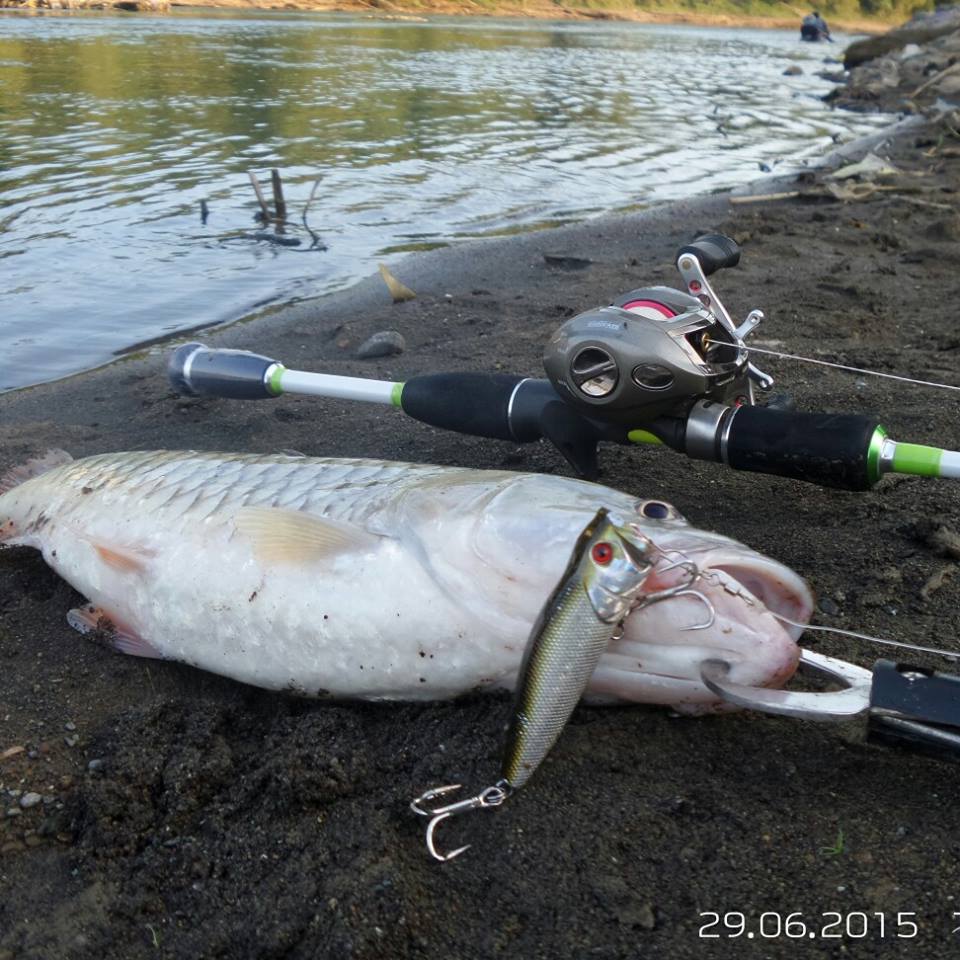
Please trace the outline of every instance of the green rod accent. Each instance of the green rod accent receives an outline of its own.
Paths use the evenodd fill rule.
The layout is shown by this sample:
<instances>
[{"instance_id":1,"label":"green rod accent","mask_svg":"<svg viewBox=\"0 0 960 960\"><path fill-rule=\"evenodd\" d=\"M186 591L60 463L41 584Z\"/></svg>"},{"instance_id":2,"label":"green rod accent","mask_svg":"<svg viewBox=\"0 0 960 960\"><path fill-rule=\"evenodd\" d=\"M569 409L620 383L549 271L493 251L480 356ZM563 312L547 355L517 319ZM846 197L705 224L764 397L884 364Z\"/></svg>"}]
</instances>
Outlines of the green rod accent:
<instances>
[{"instance_id":1,"label":"green rod accent","mask_svg":"<svg viewBox=\"0 0 960 960\"><path fill-rule=\"evenodd\" d=\"M871 438L868 449L867 456L867 472L869 481L871 485L876 484L880 479L882 475L880 464L880 459L884 442L887 437L887 432L883 426L878 425Z\"/></svg>"},{"instance_id":2,"label":"green rod accent","mask_svg":"<svg viewBox=\"0 0 960 960\"><path fill-rule=\"evenodd\" d=\"M391 393L391 402L394 407L402 407L402 394L404 383L402 382L398 382L393 385Z\"/></svg>"},{"instance_id":3,"label":"green rod accent","mask_svg":"<svg viewBox=\"0 0 960 960\"><path fill-rule=\"evenodd\" d=\"M627 437L631 443L640 444L651 444L662 445L663 441L655 435L648 431L641 429L633 429L628 432Z\"/></svg>"},{"instance_id":4,"label":"green rod accent","mask_svg":"<svg viewBox=\"0 0 960 960\"><path fill-rule=\"evenodd\" d=\"M282 378L286 368L281 364L276 364L274 369L270 376L266 385L269 393L278 398L283 393L282 382Z\"/></svg>"},{"instance_id":5,"label":"green rod accent","mask_svg":"<svg viewBox=\"0 0 960 960\"><path fill-rule=\"evenodd\" d=\"M940 476L940 463L943 451L938 448L914 444L897 442L895 446L892 468L894 472L923 476Z\"/></svg>"}]
</instances>

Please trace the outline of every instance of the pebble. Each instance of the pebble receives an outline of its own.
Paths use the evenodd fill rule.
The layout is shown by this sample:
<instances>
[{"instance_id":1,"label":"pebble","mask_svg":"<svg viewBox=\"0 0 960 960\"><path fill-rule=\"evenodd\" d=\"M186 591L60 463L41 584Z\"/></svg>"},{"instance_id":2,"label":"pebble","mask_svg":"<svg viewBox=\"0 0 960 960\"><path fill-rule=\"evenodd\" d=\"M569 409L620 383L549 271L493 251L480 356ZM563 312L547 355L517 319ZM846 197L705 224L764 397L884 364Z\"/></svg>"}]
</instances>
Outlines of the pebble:
<instances>
[{"instance_id":1,"label":"pebble","mask_svg":"<svg viewBox=\"0 0 960 960\"><path fill-rule=\"evenodd\" d=\"M105 760L101 758L93 758L87 765L88 772L100 772L105 768L106 764Z\"/></svg>"},{"instance_id":2,"label":"pebble","mask_svg":"<svg viewBox=\"0 0 960 960\"><path fill-rule=\"evenodd\" d=\"M803 74L802 68L796 65L790 65L787 69L783 71L783 76L798 76Z\"/></svg>"},{"instance_id":3,"label":"pebble","mask_svg":"<svg viewBox=\"0 0 960 960\"><path fill-rule=\"evenodd\" d=\"M75 731L77 729L75 723L69 721L65 723L64 728L66 731L71 732Z\"/></svg>"},{"instance_id":4,"label":"pebble","mask_svg":"<svg viewBox=\"0 0 960 960\"><path fill-rule=\"evenodd\" d=\"M42 795L34 792L28 792L21 797L19 801L20 807L24 809L29 809L38 805L43 801Z\"/></svg>"},{"instance_id":5,"label":"pebble","mask_svg":"<svg viewBox=\"0 0 960 960\"><path fill-rule=\"evenodd\" d=\"M17 807L11 807L6 810L5 815L8 817L15 817L20 816L22 811Z\"/></svg>"},{"instance_id":6,"label":"pebble","mask_svg":"<svg viewBox=\"0 0 960 960\"><path fill-rule=\"evenodd\" d=\"M402 353L406 346L404 337L397 331L388 330L378 332L365 341L357 350L357 357L361 359L368 359L396 355Z\"/></svg>"},{"instance_id":7,"label":"pebble","mask_svg":"<svg viewBox=\"0 0 960 960\"><path fill-rule=\"evenodd\" d=\"M76 746L79 741L79 736L74 734L64 738L64 742L67 747L72 747Z\"/></svg>"},{"instance_id":8,"label":"pebble","mask_svg":"<svg viewBox=\"0 0 960 960\"><path fill-rule=\"evenodd\" d=\"M818 606L823 613L829 616L836 616L839 612L839 608L837 604L828 597L825 597L820 599Z\"/></svg>"}]
</instances>

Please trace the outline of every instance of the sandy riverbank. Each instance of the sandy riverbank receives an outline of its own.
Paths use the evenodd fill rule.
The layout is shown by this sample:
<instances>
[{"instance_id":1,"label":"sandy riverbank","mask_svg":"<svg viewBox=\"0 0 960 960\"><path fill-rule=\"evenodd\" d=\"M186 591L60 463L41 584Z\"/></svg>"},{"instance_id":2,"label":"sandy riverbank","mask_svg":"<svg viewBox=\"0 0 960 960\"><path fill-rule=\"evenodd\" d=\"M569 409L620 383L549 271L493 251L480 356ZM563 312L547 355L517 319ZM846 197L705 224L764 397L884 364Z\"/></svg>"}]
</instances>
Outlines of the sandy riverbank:
<instances>
[{"instance_id":1,"label":"sandy riverbank","mask_svg":"<svg viewBox=\"0 0 960 960\"><path fill-rule=\"evenodd\" d=\"M427 783L487 783L510 704L494 698L418 707L318 704L258 691L177 665L125 658L78 638L63 617L80 599L28 549L0 552L0 751L26 748L0 761L0 815L31 790L45 802L0 820L0 960L138 958L491 957L689 958L703 956L702 911L743 912L756 932L761 914L802 912L812 932L810 955L834 955L838 941L819 936L834 914L866 913L871 935L841 940L848 958L956 956L960 768L866 744L860 725L824 726L747 715L677 721L654 709L580 709L537 779L500 812L469 817L449 828L475 845L464 859L441 868L424 855L421 826L405 805ZM396 380L432 370L495 369L538 375L543 341L564 318L638 285L678 282L670 261L677 247L704 230L728 233L744 247L741 266L717 278L718 288L737 316L760 306L768 316L754 343L877 369L955 381L960 338L951 304L958 298L959 141L950 117L931 120L874 149L900 171L846 202L825 194L817 174L756 189L800 194L780 201L737 204L724 195L546 232L412 256L395 271L419 296L394 306L376 276L348 291L207 336L215 344L256 349L303 368ZM603 450L603 483L674 502L692 523L737 537L791 565L815 586L823 622L915 642L956 645L960 629L957 578L928 587L952 563L929 539L935 526L960 527L956 483L889 477L872 493L850 494L727 470L670 454L611 448ZM178 398L165 386L162 349L99 371L0 397L0 469L52 445L79 455L129 448L182 447L376 457L563 473L562 459L544 445L522 447L441 433L380 408L295 399L256 404ZM804 409L878 413L896 438L960 447L955 402L951 396L765 358L763 363ZM382 328L401 330L409 346L398 358L357 361L355 347ZM823 640L816 648L868 664L882 652L860 643ZM781 934L756 947L758 957L795 956L795 944ZM755 948L724 938L708 944L711 957L742 957ZM547 264L547 252L590 261L574 271ZM917 923L917 936L901 940L900 914Z\"/></svg>"}]
</instances>

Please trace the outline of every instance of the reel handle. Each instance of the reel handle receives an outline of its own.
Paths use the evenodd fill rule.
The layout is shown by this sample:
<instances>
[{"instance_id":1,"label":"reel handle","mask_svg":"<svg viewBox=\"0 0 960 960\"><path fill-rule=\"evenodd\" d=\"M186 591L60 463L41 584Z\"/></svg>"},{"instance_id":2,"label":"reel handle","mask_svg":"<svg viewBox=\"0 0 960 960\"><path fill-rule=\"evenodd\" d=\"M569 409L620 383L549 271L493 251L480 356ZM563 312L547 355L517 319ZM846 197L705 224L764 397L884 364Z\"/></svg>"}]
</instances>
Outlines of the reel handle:
<instances>
[{"instance_id":1,"label":"reel handle","mask_svg":"<svg viewBox=\"0 0 960 960\"><path fill-rule=\"evenodd\" d=\"M705 276L709 276L719 269L736 266L740 259L740 248L732 238L718 234L716 235L705 235L682 247L677 252L675 261L679 261L681 257L687 254L691 255L698 260Z\"/></svg>"}]
</instances>

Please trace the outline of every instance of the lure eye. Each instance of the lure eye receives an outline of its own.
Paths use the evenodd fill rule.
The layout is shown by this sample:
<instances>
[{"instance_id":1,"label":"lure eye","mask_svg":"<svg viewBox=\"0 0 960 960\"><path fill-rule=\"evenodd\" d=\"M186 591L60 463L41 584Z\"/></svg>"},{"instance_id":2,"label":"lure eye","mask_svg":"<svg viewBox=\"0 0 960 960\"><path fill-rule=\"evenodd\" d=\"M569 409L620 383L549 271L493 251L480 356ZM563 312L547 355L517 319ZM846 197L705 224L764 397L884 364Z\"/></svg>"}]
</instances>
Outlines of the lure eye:
<instances>
[{"instance_id":1,"label":"lure eye","mask_svg":"<svg viewBox=\"0 0 960 960\"><path fill-rule=\"evenodd\" d=\"M606 565L610 563L613 558L613 548L608 542L599 542L592 547L592 558L594 562L600 565Z\"/></svg>"},{"instance_id":2,"label":"lure eye","mask_svg":"<svg viewBox=\"0 0 960 960\"><path fill-rule=\"evenodd\" d=\"M651 519L672 519L677 517L678 515L674 508L668 504L661 501L649 500L651 501L645 501L638 505L638 510L642 516Z\"/></svg>"}]
</instances>

